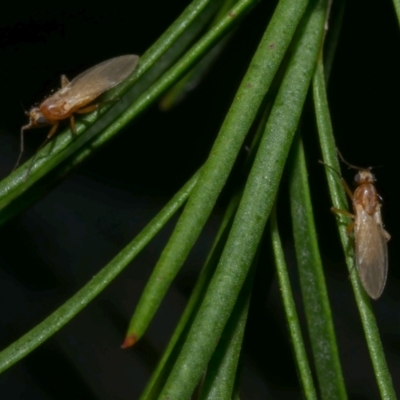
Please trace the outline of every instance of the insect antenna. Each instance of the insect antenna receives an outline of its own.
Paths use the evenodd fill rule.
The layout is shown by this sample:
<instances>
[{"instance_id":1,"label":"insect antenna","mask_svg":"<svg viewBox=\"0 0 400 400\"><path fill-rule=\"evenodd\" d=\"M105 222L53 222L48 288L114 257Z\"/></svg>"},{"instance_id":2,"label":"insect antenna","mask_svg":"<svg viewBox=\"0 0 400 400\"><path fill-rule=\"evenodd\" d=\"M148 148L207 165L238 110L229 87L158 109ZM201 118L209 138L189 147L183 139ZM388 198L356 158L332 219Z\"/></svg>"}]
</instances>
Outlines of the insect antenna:
<instances>
[{"instance_id":1,"label":"insect antenna","mask_svg":"<svg viewBox=\"0 0 400 400\"><path fill-rule=\"evenodd\" d=\"M24 129L28 126L24 126L21 128L20 137L20 150L16 163L13 168L11 172L12 172L19 166L20 162L21 159L24 151L24 133L23 135Z\"/></svg>"},{"instance_id":2,"label":"insect antenna","mask_svg":"<svg viewBox=\"0 0 400 400\"><path fill-rule=\"evenodd\" d=\"M350 199L353 199L353 194L347 183L338 170L337 170L333 167L327 164L320 160L318 160L318 162L326 167L330 168L333 171L339 176L341 183Z\"/></svg>"},{"instance_id":3,"label":"insect antenna","mask_svg":"<svg viewBox=\"0 0 400 400\"><path fill-rule=\"evenodd\" d=\"M372 167L364 168L357 166L351 164L346 161L340 152L338 148L336 148L337 153L339 156L342 162L348 166L349 168L360 171L368 171L372 170Z\"/></svg>"},{"instance_id":4,"label":"insect antenna","mask_svg":"<svg viewBox=\"0 0 400 400\"><path fill-rule=\"evenodd\" d=\"M20 138L20 151L16 162L11 172L13 172L19 165L22 155L24 151L24 139L23 132L28 126L28 125L21 127ZM22 102L20 102L20 105L24 113L24 114L29 116L29 112L26 111Z\"/></svg>"},{"instance_id":5,"label":"insect antenna","mask_svg":"<svg viewBox=\"0 0 400 400\"><path fill-rule=\"evenodd\" d=\"M318 162L326 167L327 167L333 171L338 175L340 179L344 179L343 178L339 171L337 170L333 167L320 160L318 160Z\"/></svg>"}]
</instances>

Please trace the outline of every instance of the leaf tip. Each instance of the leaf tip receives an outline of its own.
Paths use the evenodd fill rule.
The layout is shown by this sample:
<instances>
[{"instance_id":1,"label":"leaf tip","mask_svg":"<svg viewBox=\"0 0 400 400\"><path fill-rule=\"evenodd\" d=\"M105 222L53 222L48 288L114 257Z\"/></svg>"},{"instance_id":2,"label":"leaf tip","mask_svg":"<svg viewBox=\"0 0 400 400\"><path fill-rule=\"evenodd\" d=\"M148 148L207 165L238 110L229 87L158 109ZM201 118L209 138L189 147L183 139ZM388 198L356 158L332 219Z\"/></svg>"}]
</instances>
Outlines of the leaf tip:
<instances>
[{"instance_id":1,"label":"leaf tip","mask_svg":"<svg viewBox=\"0 0 400 400\"><path fill-rule=\"evenodd\" d=\"M129 334L125 339L122 345L121 346L122 349L125 349L130 347L134 345L138 340L137 336L134 334Z\"/></svg>"}]
</instances>

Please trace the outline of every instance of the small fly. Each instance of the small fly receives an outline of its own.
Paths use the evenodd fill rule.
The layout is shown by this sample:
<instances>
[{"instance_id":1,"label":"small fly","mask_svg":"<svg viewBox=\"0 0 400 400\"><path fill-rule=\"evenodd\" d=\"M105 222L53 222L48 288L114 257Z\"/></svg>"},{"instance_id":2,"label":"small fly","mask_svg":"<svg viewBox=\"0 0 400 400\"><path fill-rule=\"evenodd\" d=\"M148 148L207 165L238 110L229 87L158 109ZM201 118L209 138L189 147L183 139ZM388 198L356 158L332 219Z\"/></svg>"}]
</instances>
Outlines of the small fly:
<instances>
[{"instance_id":1,"label":"small fly","mask_svg":"<svg viewBox=\"0 0 400 400\"><path fill-rule=\"evenodd\" d=\"M341 160L351 168L359 170L354 179L357 186L353 193L343 179L342 180L344 187L352 202L354 215L343 210L332 208L333 212L351 217L354 221L347 228L348 233L354 230L355 248L355 259L358 272L363 286L365 290L372 299L378 299L381 295L384 289L387 277L388 265L388 258L387 243L390 239L389 233L385 231L382 224L380 197L377 192L374 183L376 181L375 177L371 172L371 168L364 169L352 165L346 162L338 151Z\"/></svg>"},{"instance_id":2,"label":"small fly","mask_svg":"<svg viewBox=\"0 0 400 400\"><path fill-rule=\"evenodd\" d=\"M60 121L69 118L72 132L76 133L74 114L81 114L88 113L98 108L99 104L90 104L102 94L119 84L129 76L137 66L139 59L138 55L126 55L114 58L103 62L87 70L79 75L70 82L65 75L61 75L61 88L42 102L38 107L34 107L26 114L29 118L29 123L21 128L21 144L20 151L17 162L14 168L18 166L24 150L24 139L23 135L25 130L51 125L52 127L41 147L42 147L50 140L57 130Z\"/></svg>"}]
</instances>

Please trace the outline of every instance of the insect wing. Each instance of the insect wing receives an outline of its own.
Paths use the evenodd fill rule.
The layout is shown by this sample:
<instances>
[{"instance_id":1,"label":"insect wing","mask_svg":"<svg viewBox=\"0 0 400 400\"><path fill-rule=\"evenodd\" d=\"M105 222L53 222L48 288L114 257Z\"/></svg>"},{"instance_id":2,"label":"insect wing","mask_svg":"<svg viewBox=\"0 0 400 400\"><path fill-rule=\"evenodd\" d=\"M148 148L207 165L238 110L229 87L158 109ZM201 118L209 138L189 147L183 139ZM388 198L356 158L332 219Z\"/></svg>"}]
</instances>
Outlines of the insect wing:
<instances>
[{"instance_id":1,"label":"insect wing","mask_svg":"<svg viewBox=\"0 0 400 400\"><path fill-rule=\"evenodd\" d=\"M91 68L74 78L69 84L59 91L60 97L64 97L67 102L71 104L71 107L76 104L87 104L106 91L117 85L129 76L135 69L139 61L139 57L135 55L125 55L105 61Z\"/></svg>"},{"instance_id":2,"label":"insect wing","mask_svg":"<svg viewBox=\"0 0 400 400\"><path fill-rule=\"evenodd\" d=\"M369 215L362 207L356 211L355 228L355 243L356 263L360 278L364 288L370 297L374 299L379 298L384 288L386 281L388 265L387 241L384 230L381 223L380 208L377 209L374 216Z\"/></svg>"}]
</instances>

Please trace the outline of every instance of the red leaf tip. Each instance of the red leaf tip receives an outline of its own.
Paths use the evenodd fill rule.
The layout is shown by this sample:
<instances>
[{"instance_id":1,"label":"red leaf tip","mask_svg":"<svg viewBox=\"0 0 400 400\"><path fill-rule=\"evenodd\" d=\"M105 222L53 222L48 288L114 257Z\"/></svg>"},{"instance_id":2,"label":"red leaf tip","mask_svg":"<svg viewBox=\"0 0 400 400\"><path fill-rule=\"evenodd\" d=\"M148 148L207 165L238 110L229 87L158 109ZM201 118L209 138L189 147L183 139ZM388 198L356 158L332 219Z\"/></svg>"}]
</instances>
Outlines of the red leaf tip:
<instances>
[{"instance_id":1,"label":"red leaf tip","mask_svg":"<svg viewBox=\"0 0 400 400\"><path fill-rule=\"evenodd\" d=\"M122 349L125 349L130 347L134 345L138 340L137 336L135 334L131 334L126 337L122 345L121 346Z\"/></svg>"}]
</instances>

